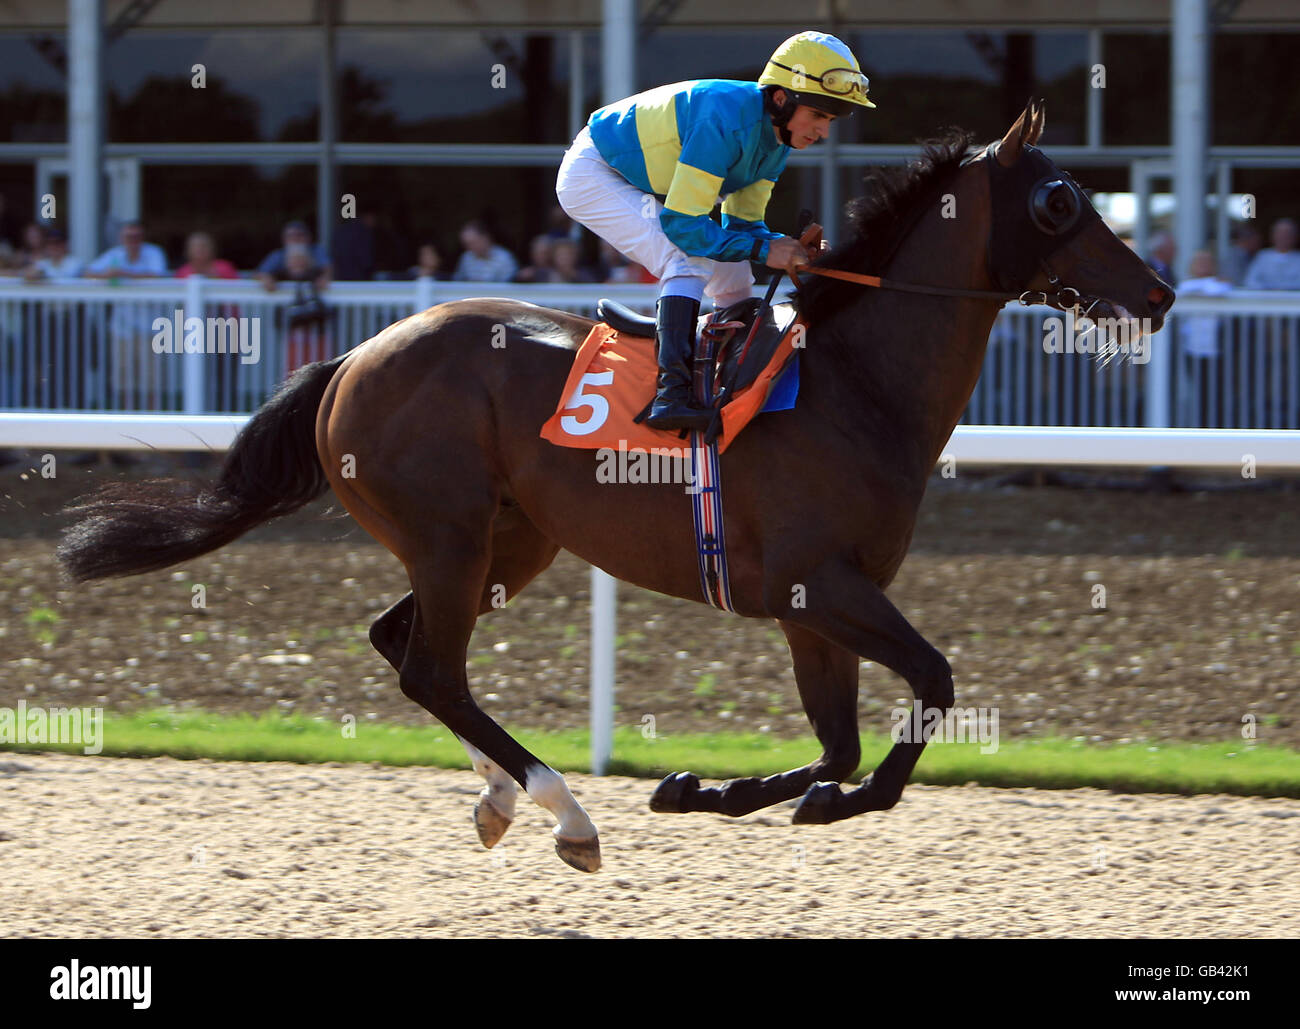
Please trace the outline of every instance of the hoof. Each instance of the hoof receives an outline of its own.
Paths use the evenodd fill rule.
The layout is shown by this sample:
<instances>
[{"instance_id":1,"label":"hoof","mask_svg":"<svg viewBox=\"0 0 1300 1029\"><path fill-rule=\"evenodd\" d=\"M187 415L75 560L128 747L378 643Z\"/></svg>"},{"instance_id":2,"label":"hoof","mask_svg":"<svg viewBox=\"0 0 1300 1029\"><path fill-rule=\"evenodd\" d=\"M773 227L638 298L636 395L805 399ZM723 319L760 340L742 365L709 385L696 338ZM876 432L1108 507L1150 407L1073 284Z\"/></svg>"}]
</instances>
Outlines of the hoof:
<instances>
[{"instance_id":1,"label":"hoof","mask_svg":"<svg viewBox=\"0 0 1300 1029\"><path fill-rule=\"evenodd\" d=\"M484 847L489 849L499 842L511 824L512 820L500 812L488 797L481 797L475 804L473 815L478 838Z\"/></svg>"},{"instance_id":2,"label":"hoof","mask_svg":"<svg viewBox=\"0 0 1300 1029\"><path fill-rule=\"evenodd\" d=\"M667 776L658 786L650 799L649 805L652 811L663 813L680 813L689 810L685 805L687 798L699 791L699 778L692 773L684 772Z\"/></svg>"},{"instance_id":3,"label":"hoof","mask_svg":"<svg viewBox=\"0 0 1300 1029\"><path fill-rule=\"evenodd\" d=\"M596 872L601 866L601 856L598 836L585 839L570 839L556 835L556 854L567 864L576 869L586 872Z\"/></svg>"},{"instance_id":4,"label":"hoof","mask_svg":"<svg viewBox=\"0 0 1300 1029\"><path fill-rule=\"evenodd\" d=\"M834 808L842 795L839 784L831 782L823 782L812 785L801 800L792 817L792 824L827 824L835 820Z\"/></svg>"}]
</instances>

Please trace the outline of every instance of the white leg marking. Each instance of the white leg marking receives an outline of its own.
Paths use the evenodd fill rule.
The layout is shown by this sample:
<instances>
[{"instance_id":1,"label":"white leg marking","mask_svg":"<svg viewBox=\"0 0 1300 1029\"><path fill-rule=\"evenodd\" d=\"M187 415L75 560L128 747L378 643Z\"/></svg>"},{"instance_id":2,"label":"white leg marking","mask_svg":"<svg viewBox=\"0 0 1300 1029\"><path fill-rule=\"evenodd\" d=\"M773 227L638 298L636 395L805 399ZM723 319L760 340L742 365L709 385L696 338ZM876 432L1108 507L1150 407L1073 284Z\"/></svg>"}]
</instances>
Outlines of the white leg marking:
<instances>
[{"instance_id":1,"label":"white leg marking","mask_svg":"<svg viewBox=\"0 0 1300 1029\"><path fill-rule=\"evenodd\" d=\"M535 802L552 813L559 823L554 830L555 834L570 839L589 839L597 836L597 830L582 807L576 802L562 776L554 770L543 764L530 766L526 775L526 791Z\"/></svg>"},{"instance_id":2,"label":"white leg marking","mask_svg":"<svg viewBox=\"0 0 1300 1029\"><path fill-rule=\"evenodd\" d=\"M480 751L462 738L457 737L465 748L473 764L474 769L488 784L479 796L491 803L507 820L512 820L515 816L518 787L516 782L501 768Z\"/></svg>"}]
</instances>

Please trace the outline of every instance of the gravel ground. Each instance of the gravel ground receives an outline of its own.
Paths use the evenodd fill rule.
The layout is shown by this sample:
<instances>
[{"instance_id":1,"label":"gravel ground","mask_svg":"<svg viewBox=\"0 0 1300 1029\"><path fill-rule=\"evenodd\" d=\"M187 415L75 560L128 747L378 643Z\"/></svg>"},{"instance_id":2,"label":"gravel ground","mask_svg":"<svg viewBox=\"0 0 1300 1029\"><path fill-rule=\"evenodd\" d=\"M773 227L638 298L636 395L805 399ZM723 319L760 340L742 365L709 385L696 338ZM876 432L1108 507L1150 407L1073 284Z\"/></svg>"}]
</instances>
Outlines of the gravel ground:
<instances>
[{"instance_id":1,"label":"gravel ground","mask_svg":"<svg viewBox=\"0 0 1300 1029\"><path fill-rule=\"evenodd\" d=\"M554 855L546 814L524 799L516 823L493 852L478 847L469 817L481 781L471 773L439 770L13 755L0 768L0 905L9 937L462 937L694 937L1106 936L1175 938L1294 937L1300 932L1300 801L1234 797L1122 796L1095 790L1046 791L912 786L896 809L827 827L791 827L787 808L733 821L707 815L653 815L646 806L650 783L618 778L567 777L601 831L604 867L596 876L573 871Z\"/></svg>"}]
</instances>

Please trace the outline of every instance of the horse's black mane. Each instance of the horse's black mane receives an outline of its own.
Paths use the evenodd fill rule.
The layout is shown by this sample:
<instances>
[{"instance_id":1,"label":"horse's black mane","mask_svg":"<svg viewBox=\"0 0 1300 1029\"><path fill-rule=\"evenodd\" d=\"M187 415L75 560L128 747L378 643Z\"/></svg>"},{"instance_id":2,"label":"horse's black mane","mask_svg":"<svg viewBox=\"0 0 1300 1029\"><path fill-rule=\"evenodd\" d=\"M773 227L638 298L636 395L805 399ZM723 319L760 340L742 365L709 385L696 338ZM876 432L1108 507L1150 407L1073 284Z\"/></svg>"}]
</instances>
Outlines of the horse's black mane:
<instances>
[{"instance_id":1,"label":"horse's black mane","mask_svg":"<svg viewBox=\"0 0 1300 1029\"><path fill-rule=\"evenodd\" d=\"M869 170L864 181L865 193L848 204L846 209L850 230L849 237L813 263L818 265L878 275L919 212L918 207L969 155L974 134L954 127L942 131L937 137L922 142L922 155L905 166L878 167ZM863 286L811 275L800 276L804 284L796 298L796 306L811 320L821 319L861 296Z\"/></svg>"}]
</instances>

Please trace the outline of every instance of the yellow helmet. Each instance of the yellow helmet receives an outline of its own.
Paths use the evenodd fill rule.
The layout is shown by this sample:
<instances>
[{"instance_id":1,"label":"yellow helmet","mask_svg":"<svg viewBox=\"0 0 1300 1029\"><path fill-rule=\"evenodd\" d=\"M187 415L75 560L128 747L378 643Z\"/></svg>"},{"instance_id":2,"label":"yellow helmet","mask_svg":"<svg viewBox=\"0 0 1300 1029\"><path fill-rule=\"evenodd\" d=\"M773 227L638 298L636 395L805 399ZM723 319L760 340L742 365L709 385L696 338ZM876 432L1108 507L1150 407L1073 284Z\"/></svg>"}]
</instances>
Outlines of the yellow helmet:
<instances>
[{"instance_id":1,"label":"yellow helmet","mask_svg":"<svg viewBox=\"0 0 1300 1029\"><path fill-rule=\"evenodd\" d=\"M849 47L835 36L815 31L805 31L789 38L773 53L757 83L761 85L779 86L794 94L797 102L837 115L851 114L855 106L873 108L877 106L867 97L869 82Z\"/></svg>"}]
</instances>

